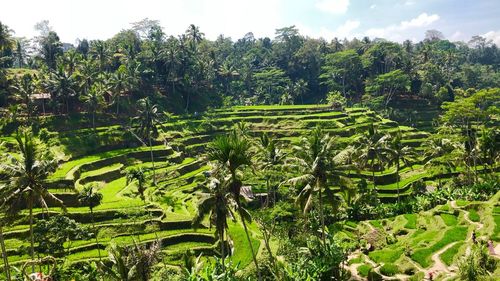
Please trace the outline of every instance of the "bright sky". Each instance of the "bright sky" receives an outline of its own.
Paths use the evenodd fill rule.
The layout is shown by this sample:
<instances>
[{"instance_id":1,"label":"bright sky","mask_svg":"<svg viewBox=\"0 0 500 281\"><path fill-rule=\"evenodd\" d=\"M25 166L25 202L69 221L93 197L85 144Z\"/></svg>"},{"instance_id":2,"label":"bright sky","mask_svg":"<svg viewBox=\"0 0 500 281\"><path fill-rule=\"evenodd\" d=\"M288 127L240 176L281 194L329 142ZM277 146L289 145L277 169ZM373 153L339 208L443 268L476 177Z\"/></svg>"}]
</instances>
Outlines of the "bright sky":
<instances>
[{"instance_id":1,"label":"bright sky","mask_svg":"<svg viewBox=\"0 0 500 281\"><path fill-rule=\"evenodd\" d=\"M32 37L37 34L33 25L42 20L48 20L63 42L74 43L77 38L98 39L107 39L123 29L129 28L131 23L146 18L159 20L168 35L177 35L183 33L191 22L199 26L209 39L214 39L221 33L234 39L240 38L246 33L252 31L256 37L268 36L273 38L275 29L296 24L302 34L314 37L322 37L329 40L334 37L347 38L367 36L373 37L381 37L397 41L422 39L426 30L435 29L442 31L446 38L454 41L459 40L468 41L472 35L483 35L500 45L500 0L494 0L256 0L86 0L82 1L64 0L10 0L0 3L0 20L16 32L16 36Z\"/></svg>"}]
</instances>

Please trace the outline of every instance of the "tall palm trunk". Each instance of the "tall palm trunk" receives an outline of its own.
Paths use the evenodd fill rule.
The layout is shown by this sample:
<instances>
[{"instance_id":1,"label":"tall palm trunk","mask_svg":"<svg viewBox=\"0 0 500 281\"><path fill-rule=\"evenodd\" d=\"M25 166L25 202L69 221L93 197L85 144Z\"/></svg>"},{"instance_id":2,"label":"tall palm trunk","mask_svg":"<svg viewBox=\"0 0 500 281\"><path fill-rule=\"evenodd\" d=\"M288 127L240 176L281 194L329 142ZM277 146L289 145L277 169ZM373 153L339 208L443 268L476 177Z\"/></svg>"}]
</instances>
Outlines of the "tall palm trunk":
<instances>
[{"instance_id":1,"label":"tall palm trunk","mask_svg":"<svg viewBox=\"0 0 500 281\"><path fill-rule=\"evenodd\" d=\"M150 155L152 163L153 177L153 184L156 185L156 181L155 168L154 158L152 146L151 135L149 134L148 138L150 150Z\"/></svg>"},{"instance_id":2,"label":"tall palm trunk","mask_svg":"<svg viewBox=\"0 0 500 281\"><path fill-rule=\"evenodd\" d=\"M11 281L10 271L7 253L5 245L5 243L3 235L3 226L0 222L0 243L4 265L4 269L7 281Z\"/></svg>"},{"instance_id":3,"label":"tall palm trunk","mask_svg":"<svg viewBox=\"0 0 500 281\"><path fill-rule=\"evenodd\" d=\"M252 256L253 261L255 265L258 276L258 280L261 281L262 279L255 253L248 231L244 217L242 211L240 207L238 207L240 215L243 225L247 240L249 244Z\"/></svg>"},{"instance_id":4,"label":"tall palm trunk","mask_svg":"<svg viewBox=\"0 0 500 281\"><path fill-rule=\"evenodd\" d=\"M33 195L31 194L29 194L29 209L30 229L30 254L32 262L35 258L34 251L34 244L33 225ZM32 267L32 272L35 272L35 265L33 262Z\"/></svg>"},{"instance_id":5,"label":"tall palm trunk","mask_svg":"<svg viewBox=\"0 0 500 281\"><path fill-rule=\"evenodd\" d=\"M323 206L322 193L322 189L320 185L319 180L317 180L316 183L316 187L319 188L319 203L320 211L321 229L321 238L324 246L325 244L326 246L325 227L324 213Z\"/></svg>"},{"instance_id":6,"label":"tall palm trunk","mask_svg":"<svg viewBox=\"0 0 500 281\"><path fill-rule=\"evenodd\" d=\"M400 167L399 163L399 159L396 161L398 161L396 165L396 169L397 185L397 202L399 205L400 201L400 189L399 185L400 181L399 174Z\"/></svg>"},{"instance_id":7,"label":"tall palm trunk","mask_svg":"<svg viewBox=\"0 0 500 281\"><path fill-rule=\"evenodd\" d=\"M90 208L91 218L92 225L94 230L96 243L98 251L98 255L100 263L102 261L101 256L100 247L99 243L97 230L95 225L93 212L93 208Z\"/></svg>"},{"instance_id":8,"label":"tall palm trunk","mask_svg":"<svg viewBox=\"0 0 500 281\"><path fill-rule=\"evenodd\" d=\"M222 228L219 232L220 239L221 243L221 250L222 268L223 272L225 273L225 248L224 229Z\"/></svg>"}]
</instances>

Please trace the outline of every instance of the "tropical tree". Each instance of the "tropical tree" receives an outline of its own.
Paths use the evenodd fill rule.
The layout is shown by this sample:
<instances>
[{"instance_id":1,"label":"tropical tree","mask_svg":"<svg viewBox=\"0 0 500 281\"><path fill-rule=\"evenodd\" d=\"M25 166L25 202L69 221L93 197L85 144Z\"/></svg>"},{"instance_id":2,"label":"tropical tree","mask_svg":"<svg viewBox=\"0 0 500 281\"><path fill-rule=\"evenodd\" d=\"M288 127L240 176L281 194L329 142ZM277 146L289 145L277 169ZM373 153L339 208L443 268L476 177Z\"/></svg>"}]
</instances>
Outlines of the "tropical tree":
<instances>
[{"instance_id":1,"label":"tropical tree","mask_svg":"<svg viewBox=\"0 0 500 281\"><path fill-rule=\"evenodd\" d=\"M126 92L129 88L129 79L126 71L124 70L119 69L119 70L111 75L111 79L108 82L112 91L112 98L113 102L116 106L116 112L117 116L119 114L120 96Z\"/></svg>"},{"instance_id":2,"label":"tropical tree","mask_svg":"<svg viewBox=\"0 0 500 281\"><path fill-rule=\"evenodd\" d=\"M359 163L363 167L369 167L372 174L372 181L375 188L376 188L375 172L378 166L379 169L385 166L389 161L389 155L386 149L386 144L389 137L388 135L380 135L377 131L373 124L369 126L368 131L357 139L356 157Z\"/></svg>"},{"instance_id":3,"label":"tropical tree","mask_svg":"<svg viewBox=\"0 0 500 281\"><path fill-rule=\"evenodd\" d=\"M76 88L77 84L74 76L69 74L69 72L65 71L63 65L60 65L56 71L51 71L46 79L42 83L47 90L56 98L61 99L66 108L66 113L69 114L69 104L71 97L75 96L77 95Z\"/></svg>"},{"instance_id":4,"label":"tropical tree","mask_svg":"<svg viewBox=\"0 0 500 281\"><path fill-rule=\"evenodd\" d=\"M145 189L146 191L145 184L146 176L144 171L141 166L137 168L132 168L127 170L126 177L126 181L127 185L134 181L137 181L137 192L141 200L145 202Z\"/></svg>"},{"instance_id":5,"label":"tropical tree","mask_svg":"<svg viewBox=\"0 0 500 281\"><path fill-rule=\"evenodd\" d=\"M404 145L402 141L402 135L400 131L398 131L395 136L390 136L387 145L387 149L390 156L389 161L396 166L396 170L397 198L399 204L400 198L400 179L399 175L401 162L408 167L412 167L412 164L416 161L415 156L414 150L409 146Z\"/></svg>"},{"instance_id":6,"label":"tropical tree","mask_svg":"<svg viewBox=\"0 0 500 281\"><path fill-rule=\"evenodd\" d=\"M94 233L98 250L99 260L101 260L100 246L98 239L98 233L96 229L94 220L93 209L101 204L103 197L102 193L97 192L93 189L97 186L94 184L89 184L80 191L78 195L78 199L81 204L89 207L91 218L92 225L94 230Z\"/></svg>"},{"instance_id":7,"label":"tropical tree","mask_svg":"<svg viewBox=\"0 0 500 281\"><path fill-rule=\"evenodd\" d=\"M225 235L228 229L227 217L235 221L235 217L232 210L237 205L228 189L227 182L223 180L222 182L214 178L210 182L208 186L208 192L202 193L198 202L197 212L192 221L195 227L199 226L207 215L209 216L210 229L214 224L217 236L220 242L221 255L223 270L225 267L225 262L224 262L226 253L225 248L226 244Z\"/></svg>"},{"instance_id":8,"label":"tropical tree","mask_svg":"<svg viewBox=\"0 0 500 281\"><path fill-rule=\"evenodd\" d=\"M338 198L329 187L329 185L337 185L342 188L350 185L349 179L343 175L343 171L347 170L350 166L348 162L351 153L350 149L340 150L334 150L335 138L331 137L319 127L315 127L307 137L302 138L299 146L294 147L294 156L289 159L289 166L298 170L299 175L283 182L295 185L300 185L302 188L297 198L297 202L301 204L304 214L308 213L313 206L315 197L319 203L319 212L321 223L321 238L324 244L326 243L324 205L325 194L332 205L338 204Z\"/></svg>"},{"instance_id":9,"label":"tropical tree","mask_svg":"<svg viewBox=\"0 0 500 281\"><path fill-rule=\"evenodd\" d=\"M456 166L457 158L457 153L459 145L458 143L452 140L438 136L429 138L425 143L424 159L426 159L425 166L431 168L431 172L435 173L438 177L438 186L441 187L441 176L438 174L443 174L451 172Z\"/></svg>"},{"instance_id":10,"label":"tropical tree","mask_svg":"<svg viewBox=\"0 0 500 281\"><path fill-rule=\"evenodd\" d=\"M95 131L96 127L95 126L95 116L96 112L100 110L104 103L104 95L107 91L105 85L101 83L96 83L91 87L89 91L83 93L80 98L86 106L88 110L91 115L92 127Z\"/></svg>"},{"instance_id":11,"label":"tropical tree","mask_svg":"<svg viewBox=\"0 0 500 281\"><path fill-rule=\"evenodd\" d=\"M251 221L251 216L242 205L241 198L241 189L243 185L241 178L237 173L244 167L252 167L252 159L250 151L251 146L250 141L243 137L235 130L230 133L216 138L208 147L207 155L209 160L215 163L216 174L219 173L224 176L224 171L229 172L228 189L235 201L237 210L240 216L251 252L254 263L259 276L259 280L262 279L255 253L247 228L246 221Z\"/></svg>"},{"instance_id":12,"label":"tropical tree","mask_svg":"<svg viewBox=\"0 0 500 281\"><path fill-rule=\"evenodd\" d=\"M271 137L266 133L265 133L260 136L258 148L259 152L258 157L258 167L264 174L266 182L267 197L266 202L266 206L268 206L269 202L276 203L276 187L275 182L271 183L272 180L276 178L277 170L280 165L284 163L285 154L278 146L276 140Z\"/></svg>"},{"instance_id":13,"label":"tropical tree","mask_svg":"<svg viewBox=\"0 0 500 281\"><path fill-rule=\"evenodd\" d=\"M34 107L32 100L32 95L35 93L36 89L33 77L29 74L24 74L21 79L17 80L15 84L12 87L16 93L18 98L23 102L26 108L26 112L28 116L28 119L31 119Z\"/></svg>"},{"instance_id":14,"label":"tropical tree","mask_svg":"<svg viewBox=\"0 0 500 281\"><path fill-rule=\"evenodd\" d=\"M0 185L0 210L2 214L0 221L0 246L1 250L5 276L7 281L11 281L10 268L8 257L8 254L6 250L5 241L3 231L3 227L8 224L10 219L11 219L13 214L16 210L13 206L9 205L7 198L12 195L11 193L13 190L7 185Z\"/></svg>"},{"instance_id":15,"label":"tropical tree","mask_svg":"<svg viewBox=\"0 0 500 281\"><path fill-rule=\"evenodd\" d=\"M19 200L26 199L29 211L29 223L31 243L31 258L34 259L33 213L34 203L38 202L44 210L48 210L47 199L55 202L65 209L64 203L49 191L45 185L44 180L55 170L56 162L41 150L29 132L19 133L16 137L18 157L11 154L7 154L7 162L0 165L0 169L9 176L10 180L8 184L11 191L6 199L12 204L20 205Z\"/></svg>"},{"instance_id":16,"label":"tropical tree","mask_svg":"<svg viewBox=\"0 0 500 281\"><path fill-rule=\"evenodd\" d=\"M138 108L138 115L131 120L135 123L137 134L147 141L150 149L150 153L152 165L153 177L153 183L156 184L155 165L152 144L152 139L158 135L158 130L157 125L159 125L159 117L157 105L152 103L152 101L147 97L142 99L138 100L137 104Z\"/></svg>"}]
</instances>

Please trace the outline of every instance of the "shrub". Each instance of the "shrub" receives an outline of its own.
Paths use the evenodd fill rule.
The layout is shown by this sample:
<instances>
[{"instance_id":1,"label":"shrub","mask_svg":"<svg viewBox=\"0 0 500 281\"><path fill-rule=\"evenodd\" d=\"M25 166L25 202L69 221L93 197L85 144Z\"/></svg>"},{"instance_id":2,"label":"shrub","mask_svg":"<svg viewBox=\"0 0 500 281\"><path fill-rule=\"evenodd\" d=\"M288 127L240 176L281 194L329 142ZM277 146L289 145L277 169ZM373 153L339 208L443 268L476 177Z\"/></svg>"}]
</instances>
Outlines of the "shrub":
<instances>
[{"instance_id":1,"label":"shrub","mask_svg":"<svg viewBox=\"0 0 500 281\"><path fill-rule=\"evenodd\" d=\"M389 263L385 264L380 268L380 271L383 275L388 276L393 276L401 271L399 269L395 264Z\"/></svg>"}]
</instances>

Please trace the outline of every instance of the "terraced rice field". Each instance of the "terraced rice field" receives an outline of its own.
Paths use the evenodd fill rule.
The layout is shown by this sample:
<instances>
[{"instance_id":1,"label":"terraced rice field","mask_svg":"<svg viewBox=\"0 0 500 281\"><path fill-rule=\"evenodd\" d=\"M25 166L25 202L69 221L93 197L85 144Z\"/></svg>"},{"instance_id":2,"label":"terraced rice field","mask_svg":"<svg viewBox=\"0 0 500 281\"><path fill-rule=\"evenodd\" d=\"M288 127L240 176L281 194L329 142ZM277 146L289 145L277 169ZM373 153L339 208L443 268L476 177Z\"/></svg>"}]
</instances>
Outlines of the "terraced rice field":
<instances>
[{"instance_id":1,"label":"terraced rice field","mask_svg":"<svg viewBox=\"0 0 500 281\"><path fill-rule=\"evenodd\" d=\"M95 148L101 152L74 157L70 154L67 161L61 162L57 170L47 181L47 185L53 194L64 201L67 208L67 216L90 228L91 222L88 208L80 205L77 199L77 193L85 185L94 183L103 195L103 203L94 209L94 219L98 233L98 241L74 241L65 245L69 254L66 258L73 262L98 258L99 248L102 256L106 256L105 248L112 242L129 245L136 241L144 243L159 239L170 263L177 264L185 250L190 249L212 255L216 248L214 231L206 227L193 228L191 223L199 195L207 179L206 172L211 169L203 155L207 144L218 135L226 132L239 122L245 122L249 133L256 137L265 132L275 136L282 144L295 144L315 126L321 126L332 135L337 136L337 142L346 145L352 143L357 136L373 124L382 132L391 133L401 131L407 144L420 149L429 134L380 117L372 111L362 108L349 108L344 111L336 111L327 106L307 106L254 106L223 109L195 117L177 117L167 124L163 124L164 133L156 141L152 150L157 184L148 186L145 201L134 195L137 188L136 183L126 183L125 170L135 167L143 167L150 178L153 173L149 147L121 148L108 149L104 146ZM464 224L462 211L458 217L444 221L442 216L430 214L426 217L401 216L388 221L391 229L387 231L387 225L378 225L376 230L392 232L399 229L406 229L408 233L401 237L401 241L363 257L377 264L402 262L420 268L426 268L432 265L432 254L443 249L448 245L462 240L470 231L470 225ZM9 259L15 264L27 259L27 253L23 250L29 246L27 220L20 217L15 223L4 229ZM395 201L397 194L395 168L375 173L376 188L382 201ZM401 167L400 195L405 196L411 193L413 183L418 180L433 180L420 162L411 167ZM242 234L243 228L238 222L230 225L229 233L234 241L233 259L245 267L252 261ZM61 212L60 208L49 202L49 213L37 207L33 212L38 220ZM457 243L442 254L448 262L465 249L466 245ZM265 189L264 179L249 178L248 182L256 193ZM365 179L370 182L372 178L370 171L353 172L351 176L355 180ZM252 231L252 241L255 249L263 249L259 246L261 238L257 231ZM402 254L406 244L408 240L414 252L408 256ZM447 231L455 233L452 240L445 238L435 239ZM82 134L82 130L64 132L65 135ZM104 135L110 128L104 127L96 130ZM498 222L499 212L495 209L494 221ZM423 224L429 228L425 233L421 231ZM364 272L370 264L366 264L359 271ZM498 242L498 223L495 229Z\"/></svg>"}]
</instances>

